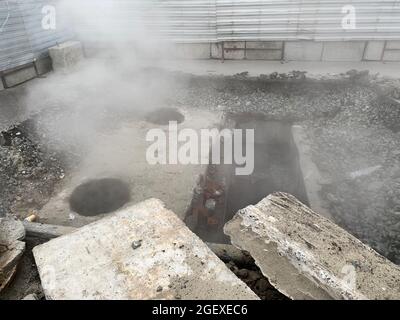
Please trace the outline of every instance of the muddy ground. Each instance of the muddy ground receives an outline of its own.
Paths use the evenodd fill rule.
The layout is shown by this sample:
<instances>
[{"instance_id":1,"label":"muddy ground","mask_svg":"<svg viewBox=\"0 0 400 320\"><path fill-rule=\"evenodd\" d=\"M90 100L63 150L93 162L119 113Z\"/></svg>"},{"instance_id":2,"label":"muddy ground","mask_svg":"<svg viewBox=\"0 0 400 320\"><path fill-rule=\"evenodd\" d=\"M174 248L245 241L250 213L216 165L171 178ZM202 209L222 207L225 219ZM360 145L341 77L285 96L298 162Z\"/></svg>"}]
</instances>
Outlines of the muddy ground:
<instances>
[{"instance_id":1,"label":"muddy ground","mask_svg":"<svg viewBox=\"0 0 400 320\"><path fill-rule=\"evenodd\" d=\"M336 222L357 237L394 262L400 265L400 107L396 99L400 98L400 82L368 76L364 73L351 72L332 80L307 80L303 73L294 72L288 75L271 75L249 79L245 73L232 77L198 77L180 74L162 73L157 70L146 70L146 74L154 74L171 85L158 106L202 108L233 113L244 112L264 114L268 119L289 121L303 126L313 147L313 158L324 178L321 195L329 205L329 210ZM72 121L74 114L79 113L78 103L72 104L74 92L65 100L52 101L51 97L33 111L29 107L29 100L23 99L25 89L21 87L0 92L0 124L2 132L0 139L0 215L12 214L22 219L32 213L38 212L53 194L62 187L63 182L84 157L86 148L90 143L90 133L69 140L67 144L62 134L57 138L56 130L47 124ZM127 108L101 108L95 118L97 130L112 130L133 116ZM85 93L85 83L79 89ZM87 93L98 95L96 90ZM37 79L34 81L48 81L48 79Z\"/></svg>"}]
</instances>

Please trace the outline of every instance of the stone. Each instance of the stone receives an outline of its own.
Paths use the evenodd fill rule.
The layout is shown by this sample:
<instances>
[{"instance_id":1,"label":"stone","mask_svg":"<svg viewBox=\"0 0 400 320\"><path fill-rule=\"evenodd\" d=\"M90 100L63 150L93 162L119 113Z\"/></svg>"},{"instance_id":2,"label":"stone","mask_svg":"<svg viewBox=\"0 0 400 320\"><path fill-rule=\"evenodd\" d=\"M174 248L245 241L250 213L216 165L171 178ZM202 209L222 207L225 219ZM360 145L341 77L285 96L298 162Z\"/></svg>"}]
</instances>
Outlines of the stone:
<instances>
[{"instance_id":1,"label":"stone","mask_svg":"<svg viewBox=\"0 0 400 320\"><path fill-rule=\"evenodd\" d=\"M238 278L223 263L173 212L166 209L159 199L150 199L123 209L111 215L81 228L74 232L51 240L34 248L33 253L46 299L179 299L251 299L259 298ZM131 244L138 239L143 239L141 246L133 251ZM162 286L162 291L158 290Z\"/></svg>"},{"instance_id":2,"label":"stone","mask_svg":"<svg viewBox=\"0 0 400 320\"><path fill-rule=\"evenodd\" d=\"M25 236L25 230L21 222L10 217L0 218L0 292L4 289L12 279L16 271L19 262L25 249L25 243L19 240L23 240Z\"/></svg>"},{"instance_id":3,"label":"stone","mask_svg":"<svg viewBox=\"0 0 400 320\"><path fill-rule=\"evenodd\" d=\"M33 293L34 294L30 294L24 297L22 300L38 300L38 299L37 295Z\"/></svg>"},{"instance_id":4,"label":"stone","mask_svg":"<svg viewBox=\"0 0 400 320\"><path fill-rule=\"evenodd\" d=\"M263 273L275 288L290 298L299 299L400 299L400 267L391 262L338 226L331 221L313 211L289 194L278 192L268 196L255 205L251 205L237 212L233 219L225 225L224 232L231 237L232 244L250 253Z\"/></svg>"}]
</instances>

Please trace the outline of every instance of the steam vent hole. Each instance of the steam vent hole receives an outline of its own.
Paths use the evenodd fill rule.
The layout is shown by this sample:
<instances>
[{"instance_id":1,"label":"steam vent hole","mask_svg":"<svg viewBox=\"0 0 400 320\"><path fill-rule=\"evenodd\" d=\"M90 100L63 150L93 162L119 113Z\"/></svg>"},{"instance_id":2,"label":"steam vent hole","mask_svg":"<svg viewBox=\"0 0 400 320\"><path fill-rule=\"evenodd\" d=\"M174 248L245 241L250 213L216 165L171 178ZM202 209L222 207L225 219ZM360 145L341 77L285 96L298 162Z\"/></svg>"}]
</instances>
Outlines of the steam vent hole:
<instances>
[{"instance_id":1,"label":"steam vent hole","mask_svg":"<svg viewBox=\"0 0 400 320\"><path fill-rule=\"evenodd\" d=\"M94 216L100 214L109 213L120 208L130 200L130 190L127 184L119 179L111 178L105 178L103 179L99 179L91 180L76 187L71 196L69 201L71 210L83 216Z\"/></svg>"},{"instance_id":2,"label":"steam vent hole","mask_svg":"<svg viewBox=\"0 0 400 320\"><path fill-rule=\"evenodd\" d=\"M185 118L183 114L176 109L174 108L162 108L154 110L146 115L146 121L150 122L151 123L161 125L168 125L170 121L175 121L179 123L183 122Z\"/></svg>"}]
</instances>

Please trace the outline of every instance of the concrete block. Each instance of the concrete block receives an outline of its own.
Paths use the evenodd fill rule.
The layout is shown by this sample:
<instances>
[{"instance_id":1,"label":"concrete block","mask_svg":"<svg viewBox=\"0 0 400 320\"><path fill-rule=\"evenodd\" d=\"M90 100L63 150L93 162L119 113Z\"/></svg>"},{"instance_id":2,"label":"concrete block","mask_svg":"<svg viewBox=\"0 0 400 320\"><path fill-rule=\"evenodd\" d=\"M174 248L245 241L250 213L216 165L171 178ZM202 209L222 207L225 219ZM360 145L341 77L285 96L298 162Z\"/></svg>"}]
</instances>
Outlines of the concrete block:
<instances>
[{"instance_id":1,"label":"concrete block","mask_svg":"<svg viewBox=\"0 0 400 320\"><path fill-rule=\"evenodd\" d=\"M52 71L52 62L50 57L46 57L38 59L34 62L35 64L38 75L42 75Z\"/></svg>"},{"instance_id":2,"label":"concrete block","mask_svg":"<svg viewBox=\"0 0 400 320\"><path fill-rule=\"evenodd\" d=\"M364 60L371 61L378 61L382 59L383 52L385 44L385 41L368 41L365 51L364 56Z\"/></svg>"},{"instance_id":3,"label":"concrete block","mask_svg":"<svg viewBox=\"0 0 400 320\"><path fill-rule=\"evenodd\" d=\"M281 41L247 41L246 44L246 49L282 49L283 47L283 42Z\"/></svg>"},{"instance_id":4,"label":"concrete block","mask_svg":"<svg viewBox=\"0 0 400 320\"><path fill-rule=\"evenodd\" d=\"M285 41L284 59L290 61L320 61L322 53L323 47L323 42L305 41L290 41L286 42Z\"/></svg>"},{"instance_id":5,"label":"concrete block","mask_svg":"<svg viewBox=\"0 0 400 320\"><path fill-rule=\"evenodd\" d=\"M363 54L365 46L365 42L361 41L335 41L333 42L325 42L324 44L322 58L323 61L361 61L363 58Z\"/></svg>"},{"instance_id":6,"label":"concrete block","mask_svg":"<svg viewBox=\"0 0 400 320\"><path fill-rule=\"evenodd\" d=\"M0 78L0 91L1 91L5 89L3 83L1 76Z\"/></svg>"},{"instance_id":7,"label":"concrete block","mask_svg":"<svg viewBox=\"0 0 400 320\"><path fill-rule=\"evenodd\" d=\"M221 59L222 57L222 44L220 43L212 43L211 46L211 58L214 59Z\"/></svg>"},{"instance_id":8,"label":"concrete block","mask_svg":"<svg viewBox=\"0 0 400 320\"><path fill-rule=\"evenodd\" d=\"M251 205L239 211L225 226L224 230L231 238L233 245L250 253L263 273L278 290L293 299L373 299L382 300L400 298L400 267L391 262L357 239L331 221L313 211L289 194L281 193L274 193L265 198L255 205Z\"/></svg>"},{"instance_id":9,"label":"concrete block","mask_svg":"<svg viewBox=\"0 0 400 320\"><path fill-rule=\"evenodd\" d=\"M224 48L224 58L228 60L241 60L245 58L245 50L243 49L230 49Z\"/></svg>"},{"instance_id":10,"label":"concrete block","mask_svg":"<svg viewBox=\"0 0 400 320\"><path fill-rule=\"evenodd\" d=\"M49 52L52 62L52 66L54 71L63 70L67 70L67 69L75 67L84 57L81 43L78 41L68 41L59 45L49 48Z\"/></svg>"},{"instance_id":11,"label":"concrete block","mask_svg":"<svg viewBox=\"0 0 400 320\"><path fill-rule=\"evenodd\" d=\"M400 40L396 41L387 41L386 44L386 49L399 49L400 51Z\"/></svg>"},{"instance_id":12,"label":"concrete block","mask_svg":"<svg viewBox=\"0 0 400 320\"><path fill-rule=\"evenodd\" d=\"M209 59L210 57L210 44L208 43L200 43L196 44L176 44L174 48L174 54L175 58L182 59Z\"/></svg>"},{"instance_id":13,"label":"concrete block","mask_svg":"<svg viewBox=\"0 0 400 320\"><path fill-rule=\"evenodd\" d=\"M228 42L224 42L224 48L227 49L245 49L245 41L226 41Z\"/></svg>"},{"instance_id":14,"label":"concrete block","mask_svg":"<svg viewBox=\"0 0 400 320\"><path fill-rule=\"evenodd\" d=\"M383 61L400 61L400 50L385 50L383 57Z\"/></svg>"},{"instance_id":15,"label":"concrete block","mask_svg":"<svg viewBox=\"0 0 400 320\"><path fill-rule=\"evenodd\" d=\"M166 209L159 199L150 199L121 210L113 215L83 227L74 232L47 242L34 248L33 252L46 298L52 299L174 299L259 299L252 291L226 267L224 263L172 212Z\"/></svg>"},{"instance_id":16,"label":"concrete block","mask_svg":"<svg viewBox=\"0 0 400 320\"><path fill-rule=\"evenodd\" d=\"M6 87L12 87L25 82L34 78L37 76L36 71L33 65L30 65L15 71L13 71L4 75L5 83L6 83Z\"/></svg>"},{"instance_id":17,"label":"concrete block","mask_svg":"<svg viewBox=\"0 0 400 320\"><path fill-rule=\"evenodd\" d=\"M281 60L282 58L282 51L280 50L259 50L253 49L247 50L246 48L246 59L251 60Z\"/></svg>"}]
</instances>

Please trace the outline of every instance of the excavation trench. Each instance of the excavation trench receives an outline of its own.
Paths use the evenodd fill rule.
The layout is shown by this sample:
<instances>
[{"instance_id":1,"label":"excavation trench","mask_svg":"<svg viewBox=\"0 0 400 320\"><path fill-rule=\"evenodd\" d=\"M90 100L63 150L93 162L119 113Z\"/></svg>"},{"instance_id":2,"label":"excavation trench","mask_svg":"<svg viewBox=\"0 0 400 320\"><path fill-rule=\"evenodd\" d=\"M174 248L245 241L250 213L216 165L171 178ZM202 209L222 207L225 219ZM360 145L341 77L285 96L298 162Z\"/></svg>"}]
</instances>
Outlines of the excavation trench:
<instances>
[{"instance_id":1,"label":"excavation trench","mask_svg":"<svg viewBox=\"0 0 400 320\"><path fill-rule=\"evenodd\" d=\"M305 204L309 205L301 167L300 167L298 150L292 135L292 124L287 122L264 120L246 115L242 117L235 117L235 129L254 129L254 171L248 175L237 175L235 170L239 167L235 164L229 165L225 164L209 165L207 172L201 179L194 195L191 208L187 215L186 220L193 231L206 241L220 243L230 243L229 239L223 233L223 225L232 218L237 211L249 205L254 205L271 193L280 191L292 194ZM243 146L242 151L246 150L246 139L242 139Z\"/></svg>"}]
</instances>

